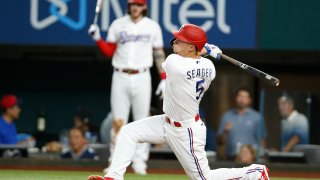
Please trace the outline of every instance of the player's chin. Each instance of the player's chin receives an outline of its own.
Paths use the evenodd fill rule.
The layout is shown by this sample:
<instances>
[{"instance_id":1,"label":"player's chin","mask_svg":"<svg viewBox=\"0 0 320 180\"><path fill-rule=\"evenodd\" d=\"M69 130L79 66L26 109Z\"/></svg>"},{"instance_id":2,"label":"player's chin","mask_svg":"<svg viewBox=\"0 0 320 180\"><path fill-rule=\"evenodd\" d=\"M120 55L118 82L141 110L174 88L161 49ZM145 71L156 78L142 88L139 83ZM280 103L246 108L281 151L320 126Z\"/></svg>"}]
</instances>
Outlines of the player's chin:
<instances>
[{"instance_id":1,"label":"player's chin","mask_svg":"<svg viewBox=\"0 0 320 180\"><path fill-rule=\"evenodd\" d=\"M172 47L173 53L177 54L176 47L175 49L174 44Z\"/></svg>"},{"instance_id":2,"label":"player's chin","mask_svg":"<svg viewBox=\"0 0 320 180\"><path fill-rule=\"evenodd\" d=\"M131 10L131 16L135 17L139 17L141 13L137 10L133 10L132 12Z\"/></svg>"}]
</instances>

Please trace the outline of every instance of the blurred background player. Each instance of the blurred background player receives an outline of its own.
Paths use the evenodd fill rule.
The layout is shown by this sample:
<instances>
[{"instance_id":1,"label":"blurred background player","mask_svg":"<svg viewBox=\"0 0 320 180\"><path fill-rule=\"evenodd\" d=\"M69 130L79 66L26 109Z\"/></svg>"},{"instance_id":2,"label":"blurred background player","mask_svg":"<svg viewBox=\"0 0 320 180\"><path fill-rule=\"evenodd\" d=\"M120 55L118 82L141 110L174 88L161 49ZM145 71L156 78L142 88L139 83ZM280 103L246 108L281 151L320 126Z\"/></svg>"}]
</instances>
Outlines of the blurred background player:
<instances>
[{"instance_id":1,"label":"blurred background player","mask_svg":"<svg viewBox=\"0 0 320 180\"><path fill-rule=\"evenodd\" d=\"M251 94L249 90L245 88L239 88L235 93L235 99L236 107L231 109L224 114L221 119L217 134L218 136L220 145L225 145L225 153L228 160L234 161L236 157L237 151L242 146L240 145L249 144L255 146L260 146L265 147L266 129L265 125L264 120L261 114L250 107L252 100Z\"/></svg>"},{"instance_id":2,"label":"blurred background player","mask_svg":"<svg viewBox=\"0 0 320 180\"><path fill-rule=\"evenodd\" d=\"M128 0L128 15L121 18L117 19L111 24L107 34L106 42L101 39L99 27L93 23L89 29L89 33L97 44L100 50L108 57L112 57L112 63L114 71L112 79L111 98L111 108L114 118L113 127L111 131L111 136L110 153L111 155L109 161L111 161L118 132L123 125L127 124L130 110L132 107L134 121L144 118L148 116L151 98L151 78L149 70L153 63L153 55L162 80L157 89L156 94L162 96L164 89L165 81L165 74L161 69L161 65L165 58L165 54L163 48L163 42L162 33L159 24L146 16L148 12L146 0ZM149 154L149 144L139 144L136 153L134 157L132 166L135 173L142 174L146 174L146 164Z\"/></svg>"},{"instance_id":3,"label":"blurred background player","mask_svg":"<svg viewBox=\"0 0 320 180\"><path fill-rule=\"evenodd\" d=\"M283 119L281 121L281 150L285 152L287 152L292 151L295 145L300 144L308 144L309 142L309 128L308 121L305 115L300 113L296 110L295 111L294 103L293 99L290 96L286 95L282 95L278 100L278 107L280 114L281 115Z\"/></svg>"},{"instance_id":4,"label":"blurred background player","mask_svg":"<svg viewBox=\"0 0 320 180\"><path fill-rule=\"evenodd\" d=\"M2 115L0 118L0 144L16 144L18 143L17 136L17 132L16 127L14 121L18 119L21 112L21 110L18 104L18 100L16 96L12 95L4 95L0 102L0 105L2 109Z\"/></svg>"},{"instance_id":5,"label":"blurred background player","mask_svg":"<svg viewBox=\"0 0 320 180\"><path fill-rule=\"evenodd\" d=\"M19 105L19 101L17 97L15 95L9 94L4 96L3 96L1 100L0 101L0 105L2 114L0 117L0 145L13 145L14 148L16 144L17 145L27 147L34 147L35 143L35 139L29 134L18 134L17 131L16 127L15 122L20 117L21 109ZM4 151L0 150L0 156L8 157L25 156L26 156L27 151L26 153L25 149L11 148L13 149L7 149L3 152Z\"/></svg>"}]
</instances>

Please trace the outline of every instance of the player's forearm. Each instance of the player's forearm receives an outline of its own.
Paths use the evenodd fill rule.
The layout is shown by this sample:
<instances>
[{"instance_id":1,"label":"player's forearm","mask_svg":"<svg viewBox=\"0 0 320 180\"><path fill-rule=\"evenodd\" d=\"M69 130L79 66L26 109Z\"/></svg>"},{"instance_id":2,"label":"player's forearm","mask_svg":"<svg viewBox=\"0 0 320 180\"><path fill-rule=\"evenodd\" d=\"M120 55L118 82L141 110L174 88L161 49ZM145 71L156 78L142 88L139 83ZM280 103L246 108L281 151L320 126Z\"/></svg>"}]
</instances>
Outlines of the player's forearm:
<instances>
[{"instance_id":1,"label":"player's forearm","mask_svg":"<svg viewBox=\"0 0 320 180\"><path fill-rule=\"evenodd\" d=\"M162 74L160 73L164 73L163 69L162 68L162 64L165 60L165 53L163 49L161 48L159 49L155 49L154 52L155 63L159 73Z\"/></svg>"},{"instance_id":2,"label":"player's forearm","mask_svg":"<svg viewBox=\"0 0 320 180\"><path fill-rule=\"evenodd\" d=\"M290 139L286 145L282 150L282 151L287 152L291 151L295 145L299 143L300 139L299 136L296 135L294 136Z\"/></svg>"},{"instance_id":3,"label":"player's forearm","mask_svg":"<svg viewBox=\"0 0 320 180\"><path fill-rule=\"evenodd\" d=\"M106 56L108 57L112 57L116 49L116 44L114 43L110 43L106 42L101 39L100 39L96 42L97 44L97 45L102 53Z\"/></svg>"},{"instance_id":4,"label":"player's forearm","mask_svg":"<svg viewBox=\"0 0 320 180\"><path fill-rule=\"evenodd\" d=\"M203 48L199 53L200 56L208 55L206 48Z\"/></svg>"}]
</instances>

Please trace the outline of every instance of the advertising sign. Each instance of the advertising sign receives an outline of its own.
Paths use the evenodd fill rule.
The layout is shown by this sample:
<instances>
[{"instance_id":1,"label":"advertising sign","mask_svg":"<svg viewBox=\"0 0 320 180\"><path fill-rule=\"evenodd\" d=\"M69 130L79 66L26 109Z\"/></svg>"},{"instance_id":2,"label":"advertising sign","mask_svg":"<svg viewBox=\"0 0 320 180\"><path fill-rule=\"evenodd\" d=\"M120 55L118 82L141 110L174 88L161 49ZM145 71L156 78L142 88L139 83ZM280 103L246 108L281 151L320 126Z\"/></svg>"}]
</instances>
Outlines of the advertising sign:
<instances>
[{"instance_id":1,"label":"advertising sign","mask_svg":"<svg viewBox=\"0 0 320 180\"><path fill-rule=\"evenodd\" d=\"M96 0L26 0L22 1L16 0L2 2L5 4L0 7L2 28L0 30L0 44L22 44L31 45L35 44L56 45L94 45L87 33L88 28L93 21ZM192 23L200 26L207 31L208 41L216 44L224 48L256 48L256 0L152 0L148 0L149 17L157 21L161 26L165 43L168 47L169 42L172 37L171 32L178 29L183 24L188 23ZM127 11L127 0L104 0L103 7L101 11L99 22L103 36L105 36L110 25L114 19L125 15Z\"/></svg>"}]
</instances>

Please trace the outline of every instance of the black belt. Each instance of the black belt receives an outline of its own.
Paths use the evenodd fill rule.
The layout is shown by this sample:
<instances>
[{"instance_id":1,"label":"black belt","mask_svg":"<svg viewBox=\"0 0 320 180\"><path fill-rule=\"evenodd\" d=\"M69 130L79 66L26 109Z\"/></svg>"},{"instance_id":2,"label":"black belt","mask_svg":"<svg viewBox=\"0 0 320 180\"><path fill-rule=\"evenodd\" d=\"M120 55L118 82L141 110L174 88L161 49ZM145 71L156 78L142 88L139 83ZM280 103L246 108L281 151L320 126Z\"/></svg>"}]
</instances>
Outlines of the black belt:
<instances>
[{"instance_id":1,"label":"black belt","mask_svg":"<svg viewBox=\"0 0 320 180\"><path fill-rule=\"evenodd\" d=\"M120 72L126 73L130 75L136 74L144 72L148 71L147 70L147 68L143 68L142 70L130 69L124 69L114 68L115 71Z\"/></svg>"}]
</instances>

